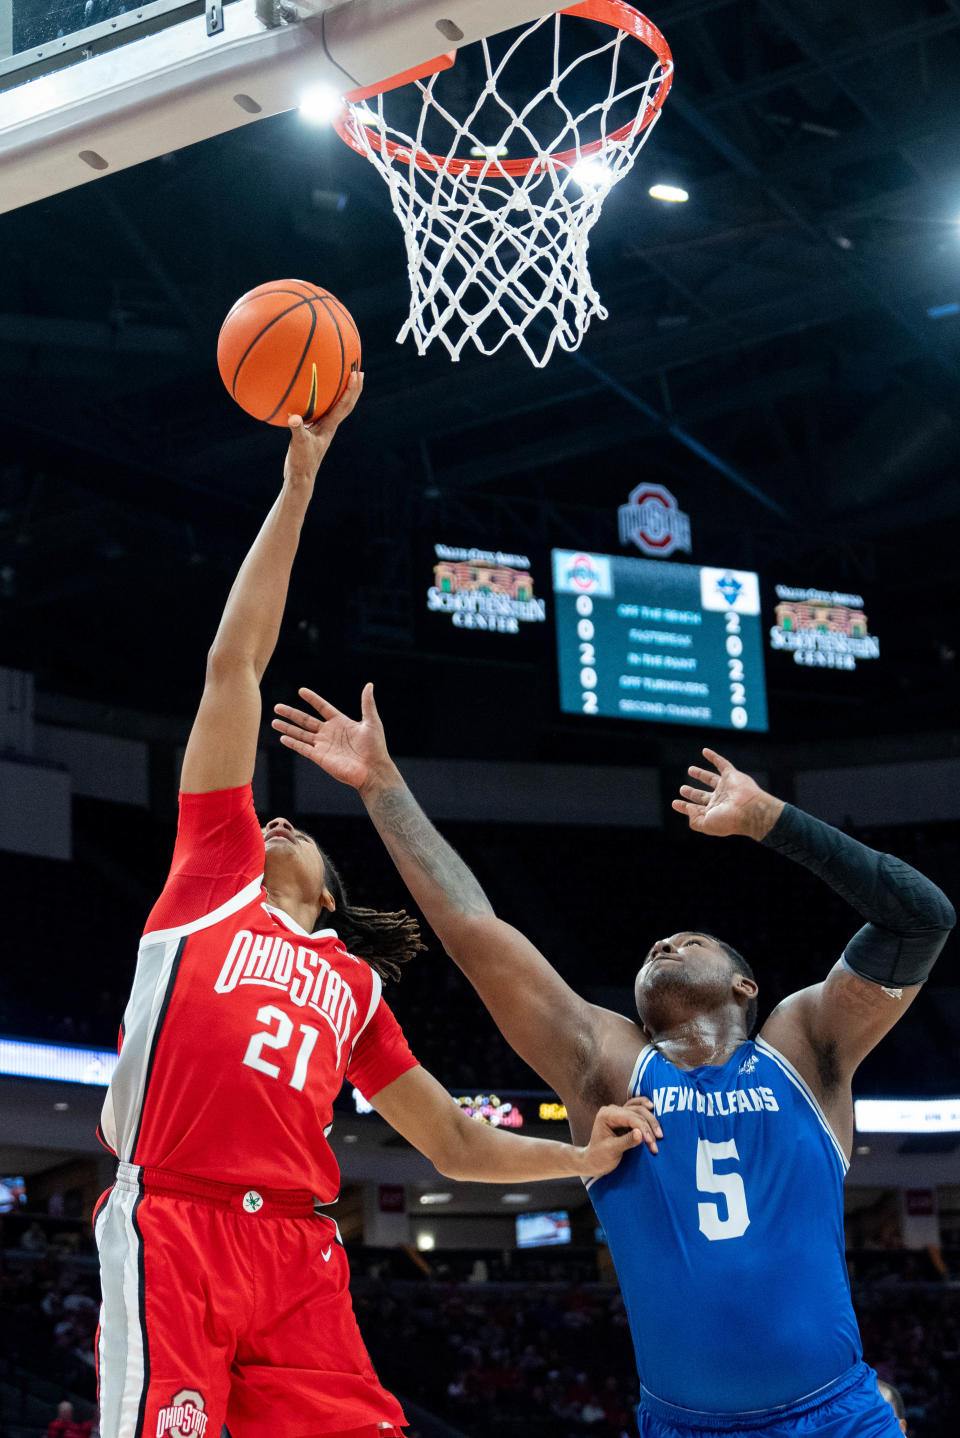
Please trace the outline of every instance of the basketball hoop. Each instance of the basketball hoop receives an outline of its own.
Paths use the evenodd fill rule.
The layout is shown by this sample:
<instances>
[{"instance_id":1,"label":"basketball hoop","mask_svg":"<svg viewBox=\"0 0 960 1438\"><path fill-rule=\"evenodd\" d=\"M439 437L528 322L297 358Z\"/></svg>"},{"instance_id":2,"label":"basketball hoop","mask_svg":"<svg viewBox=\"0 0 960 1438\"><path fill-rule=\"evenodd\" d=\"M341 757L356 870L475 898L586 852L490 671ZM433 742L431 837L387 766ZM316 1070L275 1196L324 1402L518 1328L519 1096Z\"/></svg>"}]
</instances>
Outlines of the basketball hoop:
<instances>
[{"instance_id":1,"label":"basketball hoop","mask_svg":"<svg viewBox=\"0 0 960 1438\"><path fill-rule=\"evenodd\" d=\"M377 86L348 93L336 127L342 139L374 165L386 183L406 240L412 305L397 342L412 336L421 355L438 338L456 361L468 341L489 356L514 336L537 368L546 364L556 344L570 352L579 346L593 316L607 318L588 269L589 236L608 193L629 171L661 111L672 82L673 63L669 47L656 26L624 0L587 0L505 36L498 56L487 38ZM466 63L469 72L450 83L454 59ZM584 21L598 22L615 33L605 37ZM529 152L522 159L511 156L515 142Z\"/></svg>"}]
</instances>

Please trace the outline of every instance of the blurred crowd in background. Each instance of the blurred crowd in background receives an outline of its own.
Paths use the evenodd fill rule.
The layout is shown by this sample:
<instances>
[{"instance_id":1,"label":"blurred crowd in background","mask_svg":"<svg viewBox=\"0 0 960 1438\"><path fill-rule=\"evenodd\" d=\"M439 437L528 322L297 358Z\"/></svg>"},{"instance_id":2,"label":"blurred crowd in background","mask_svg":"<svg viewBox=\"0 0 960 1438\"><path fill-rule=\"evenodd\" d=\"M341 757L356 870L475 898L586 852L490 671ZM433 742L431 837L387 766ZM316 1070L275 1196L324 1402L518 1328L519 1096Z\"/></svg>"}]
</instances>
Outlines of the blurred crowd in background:
<instances>
[{"instance_id":1,"label":"blurred crowd in background","mask_svg":"<svg viewBox=\"0 0 960 1438\"><path fill-rule=\"evenodd\" d=\"M592 1260L589 1253L517 1255L436 1254L432 1272L415 1266L403 1251L360 1250L352 1253L354 1308L377 1370L387 1386L474 1438L628 1438L635 1433L636 1372L623 1303L616 1285L582 1279ZM96 1438L94 1344L99 1292L91 1237L66 1256L51 1242L42 1247L43 1223L22 1224L13 1247L7 1219L0 1275L0 1438L13 1422L19 1437ZM865 1252L854 1267L867 1276L853 1286L867 1360L904 1394L909 1432L916 1438L944 1438L960 1429L960 1251L947 1259L958 1280L917 1281L917 1266L874 1263ZM35 1394L37 1386L74 1404L76 1414L57 1413L48 1426L17 1422L17 1384Z\"/></svg>"}]
</instances>

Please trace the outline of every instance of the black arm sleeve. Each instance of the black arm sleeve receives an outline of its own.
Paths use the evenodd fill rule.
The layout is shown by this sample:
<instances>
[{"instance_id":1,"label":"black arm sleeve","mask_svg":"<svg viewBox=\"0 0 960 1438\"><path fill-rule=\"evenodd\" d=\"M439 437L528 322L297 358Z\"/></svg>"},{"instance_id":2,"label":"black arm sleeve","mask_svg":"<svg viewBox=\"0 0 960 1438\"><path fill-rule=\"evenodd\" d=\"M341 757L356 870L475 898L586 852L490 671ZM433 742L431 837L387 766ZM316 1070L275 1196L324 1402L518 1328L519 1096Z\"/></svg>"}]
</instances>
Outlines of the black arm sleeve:
<instances>
[{"instance_id":1,"label":"black arm sleeve","mask_svg":"<svg viewBox=\"0 0 960 1438\"><path fill-rule=\"evenodd\" d=\"M788 804L762 844L799 863L824 880L868 922L849 942L842 959L859 976L884 986L901 987L925 982L956 921L955 909L940 889L915 869L892 856L874 850L829 825Z\"/></svg>"}]
</instances>

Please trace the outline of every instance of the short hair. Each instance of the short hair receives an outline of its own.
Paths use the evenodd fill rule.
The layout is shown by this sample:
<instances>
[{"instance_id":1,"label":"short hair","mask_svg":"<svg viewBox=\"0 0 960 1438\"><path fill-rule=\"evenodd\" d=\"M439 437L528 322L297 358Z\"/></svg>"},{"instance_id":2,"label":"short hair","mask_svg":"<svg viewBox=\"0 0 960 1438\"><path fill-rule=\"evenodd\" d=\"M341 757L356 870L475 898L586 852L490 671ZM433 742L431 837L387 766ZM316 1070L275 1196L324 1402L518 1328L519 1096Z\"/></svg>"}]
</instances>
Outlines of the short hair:
<instances>
[{"instance_id":1,"label":"short hair","mask_svg":"<svg viewBox=\"0 0 960 1438\"><path fill-rule=\"evenodd\" d=\"M878 1387L883 1397L893 1409L897 1418L901 1420L906 1420L906 1410L903 1397L899 1389L885 1380L878 1378Z\"/></svg>"},{"instance_id":2,"label":"short hair","mask_svg":"<svg viewBox=\"0 0 960 1438\"><path fill-rule=\"evenodd\" d=\"M341 876L326 853L317 845L325 870L325 885L335 903L334 913L321 908L318 918L329 913L341 941L348 951L366 962L384 979L399 979L401 970L400 966L425 949L417 919L404 910L383 912L349 903Z\"/></svg>"},{"instance_id":3,"label":"short hair","mask_svg":"<svg viewBox=\"0 0 960 1438\"><path fill-rule=\"evenodd\" d=\"M734 972L741 974L755 982L755 974L747 960L732 946L714 935L701 930L702 935L716 943L728 957ZM747 1035L751 1034L756 1024L758 1011L758 999L754 997L748 1001L745 1011L745 1019Z\"/></svg>"}]
</instances>

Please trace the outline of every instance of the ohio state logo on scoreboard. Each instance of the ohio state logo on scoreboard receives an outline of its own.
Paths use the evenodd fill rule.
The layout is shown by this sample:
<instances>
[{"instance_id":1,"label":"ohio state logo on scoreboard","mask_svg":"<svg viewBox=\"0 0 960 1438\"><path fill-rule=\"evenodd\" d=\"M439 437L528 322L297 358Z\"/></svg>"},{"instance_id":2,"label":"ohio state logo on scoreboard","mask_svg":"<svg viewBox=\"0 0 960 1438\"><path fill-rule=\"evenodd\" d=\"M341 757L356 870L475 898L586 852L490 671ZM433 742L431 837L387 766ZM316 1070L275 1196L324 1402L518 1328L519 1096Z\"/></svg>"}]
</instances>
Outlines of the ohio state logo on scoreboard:
<instances>
[{"instance_id":1,"label":"ohio state logo on scoreboard","mask_svg":"<svg viewBox=\"0 0 960 1438\"><path fill-rule=\"evenodd\" d=\"M643 482L631 491L627 502L618 508L619 533L621 544L633 543L646 554L655 557L666 557L675 550L691 551L691 536L689 516L680 510L672 493L662 485Z\"/></svg>"}]
</instances>

